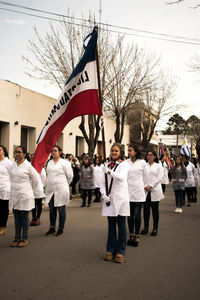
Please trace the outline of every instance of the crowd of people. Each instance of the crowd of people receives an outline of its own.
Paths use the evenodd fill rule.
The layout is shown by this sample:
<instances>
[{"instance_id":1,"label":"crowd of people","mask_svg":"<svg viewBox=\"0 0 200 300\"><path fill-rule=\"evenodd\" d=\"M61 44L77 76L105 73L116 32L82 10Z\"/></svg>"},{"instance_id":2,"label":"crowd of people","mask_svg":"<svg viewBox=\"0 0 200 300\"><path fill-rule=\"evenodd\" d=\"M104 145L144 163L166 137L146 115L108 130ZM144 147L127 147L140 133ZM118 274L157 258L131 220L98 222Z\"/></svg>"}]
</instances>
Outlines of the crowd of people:
<instances>
[{"instance_id":1,"label":"crowd of people","mask_svg":"<svg viewBox=\"0 0 200 300\"><path fill-rule=\"evenodd\" d=\"M143 154L136 145L128 145L128 157L124 156L122 145L115 142L111 148L109 157L104 161L97 155L92 159L85 152L79 159L70 154L63 155L61 148L57 145L53 147L50 158L39 175L31 164L32 157L21 145L15 148L15 162L9 161L7 149L4 145L0 145L0 236L5 236L9 210L13 210L15 229L15 235L10 247L24 247L28 245L28 232L29 226L39 226L42 212L42 202L44 198L49 207L49 228L45 235L63 236L66 219L66 206L74 196L80 193L81 200L80 207L91 207L93 193L95 197L94 202L102 202L102 215L107 217L108 223L108 229L106 249L104 260L119 263L123 262L126 249L126 245L136 247L140 244L140 234L144 235L148 233L150 216L152 210L153 227L150 235L155 237L158 233L159 221L159 203L164 197L166 186L171 180L175 197L175 213L183 213L183 205L190 207L192 202L197 202L197 189L199 182L199 167L197 159L179 155L173 162L173 167L166 156L162 154L159 161L156 153L152 149ZM59 222L56 230L57 211L59 215ZM32 218L29 223L29 214L31 210ZM142 217L143 209L143 228L141 231ZM127 224L129 232L129 237L127 240Z\"/></svg>"}]
</instances>

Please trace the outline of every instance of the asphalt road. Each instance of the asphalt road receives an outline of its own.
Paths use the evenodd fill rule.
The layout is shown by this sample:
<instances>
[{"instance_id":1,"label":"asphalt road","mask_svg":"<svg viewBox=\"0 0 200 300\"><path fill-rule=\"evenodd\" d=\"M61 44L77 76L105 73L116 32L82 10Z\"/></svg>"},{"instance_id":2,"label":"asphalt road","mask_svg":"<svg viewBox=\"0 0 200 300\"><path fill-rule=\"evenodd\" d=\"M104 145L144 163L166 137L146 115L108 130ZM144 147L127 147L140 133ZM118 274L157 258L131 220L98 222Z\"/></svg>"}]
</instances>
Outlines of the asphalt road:
<instances>
[{"instance_id":1,"label":"asphalt road","mask_svg":"<svg viewBox=\"0 0 200 300\"><path fill-rule=\"evenodd\" d=\"M128 246L124 264L103 261L107 234L107 219L101 216L101 203L92 203L92 207L80 208L81 200L77 198L73 199L67 210L66 226L64 236L60 237L51 236L47 237L43 236L49 227L49 220L48 207L44 207L41 219L41 225L36 227L30 227L29 234L29 245L24 248L13 248L9 246L14 237L13 215L8 218L7 235L0 237L0 300L7 300L36 300L44 299L53 300L93 299L102 300L123 300L127 299L148 300L168 299L185 300L200 300L200 194L198 202L189 207L183 207L183 214L174 213L175 206L174 195L170 184L167 188L165 199L160 202L160 220L159 233L157 237L151 237L150 234L141 237L140 245L136 248Z\"/></svg>"}]
</instances>

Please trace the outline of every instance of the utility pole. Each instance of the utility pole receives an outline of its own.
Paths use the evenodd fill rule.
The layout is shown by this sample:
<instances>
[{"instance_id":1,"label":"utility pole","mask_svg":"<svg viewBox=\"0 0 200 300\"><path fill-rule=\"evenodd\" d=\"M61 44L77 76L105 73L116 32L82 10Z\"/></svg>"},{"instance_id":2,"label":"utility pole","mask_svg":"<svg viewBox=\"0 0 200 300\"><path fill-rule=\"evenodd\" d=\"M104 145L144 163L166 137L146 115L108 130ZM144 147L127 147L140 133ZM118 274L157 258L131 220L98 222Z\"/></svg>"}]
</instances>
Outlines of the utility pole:
<instances>
[{"instance_id":1,"label":"utility pole","mask_svg":"<svg viewBox=\"0 0 200 300\"><path fill-rule=\"evenodd\" d=\"M101 19L102 13L102 9L101 0L99 0L99 26L98 26L100 30Z\"/></svg>"}]
</instances>

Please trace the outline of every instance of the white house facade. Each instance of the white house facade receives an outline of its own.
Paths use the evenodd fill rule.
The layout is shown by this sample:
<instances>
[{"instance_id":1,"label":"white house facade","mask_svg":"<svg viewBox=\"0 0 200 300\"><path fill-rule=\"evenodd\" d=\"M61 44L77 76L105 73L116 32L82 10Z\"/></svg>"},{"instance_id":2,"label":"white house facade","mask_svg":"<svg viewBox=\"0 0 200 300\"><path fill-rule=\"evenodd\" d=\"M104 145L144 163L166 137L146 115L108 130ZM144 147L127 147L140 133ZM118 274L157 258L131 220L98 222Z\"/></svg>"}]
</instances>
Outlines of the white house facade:
<instances>
[{"instance_id":1,"label":"white house facade","mask_svg":"<svg viewBox=\"0 0 200 300\"><path fill-rule=\"evenodd\" d=\"M21 145L25 147L29 153L34 153L37 145L36 144L37 139L56 100L56 99L49 97L8 81L0 79L0 103L1 107L0 112L0 144L5 145L8 150L10 159L13 159L14 150L17 145ZM87 145L79 128L81 118L79 117L69 122L59 137L57 144L62 148L64 153L71 153L76 156L80 156L83 152L87 153L88 149ZM104 118L104 122L106 146L106 154L109 155L111 145L114 141L115 124L114 120L108 118ZM124 151L126 155L129 142L129 126L125 125L122 143L124 146ZM96 154L103 154L102 143L101 133L95 151Z\"/></svg>"}]
</instances>

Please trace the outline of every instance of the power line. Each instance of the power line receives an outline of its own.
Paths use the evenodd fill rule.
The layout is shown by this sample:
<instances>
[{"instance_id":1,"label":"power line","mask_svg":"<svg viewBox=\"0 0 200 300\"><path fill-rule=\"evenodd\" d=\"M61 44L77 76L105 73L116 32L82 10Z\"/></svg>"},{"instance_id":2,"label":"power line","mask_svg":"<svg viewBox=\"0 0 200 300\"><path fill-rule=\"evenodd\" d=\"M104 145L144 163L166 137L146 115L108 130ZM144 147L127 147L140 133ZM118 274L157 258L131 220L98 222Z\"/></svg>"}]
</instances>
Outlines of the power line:
<instances>
[{"instance_id":1,"label":"power line","mask_svg":"<svg viewBox=\"0 0 200 300\"><path fill-rule=\"evenodd\" d=\"M46 17L38 15L27 13L14 10L10 9L2 8L0 6L0 10L10 11L13 12L21 14L30 16L39 18L46 19L51 21L64 22L62 21L61 20L48 17ZM91 28L93 26L79 24L77 23L71 22L67 22L65 23L74 25L87 27Z\"/></svg>"},{"instance_id":2,"label":"power line","mask_svg":"<svg viewBox=\"0 0 200 300\"><path fill-rule=\"evenodd\" d=\"M137 32L142 32L145 34L158 35L156 36L151 36L132 33L121 31L112 30L108 29L109 32L127 35L140 37L145 38L155 39L165 41L174 42L179 43L196 45L200 45L200 39L191 38L179 36L174 36L160 33L150 32L152 31L139 30L127 27L118 26L110 24L100 23L100 25L103 25L108 27L119 28L125 30L129 30ZM65 15L58 14L42 10L40 10L28 7L0 1L0 4L12 6L30 10L44 13L71 19L74 20L74 19L80 21L90 22L89 20L77 18ZM52 21L63 22L59 19L57 19L29 13L14 10L0 7L1 10L10 11L12 12L30 16L45 19ZM69 21L65 23L91 28L92 26L80 24ZM181 40L176 40L178 39L183 39ZM160 35L161 37L158 36Z\"/></svg>"},{"instance_id":3,"label":"power line","mask_svg":"<svg viewBox=\"0 0 200 300\"><path fill-rule=\"evenodd\" d=\"M147 34L159 35L164 37L171 38L175 38L193 41L197 41L200 42L200 39L184 37L185 36L175 36L167 34L156 32L144 30L136 29L128 27L119 26L111 24L103 23L99 22L101 23L98 24L110 27L133 31L140 32ZM38 12L40 12L56 16L72 19L80 21L84 21L89 22L89 20L83 19L78 18L67 15L50 12L51 11L37 9L25 6L15 4L3 1L0 1L0 4L21 8Z\"/></svg>"}]
</instances>

